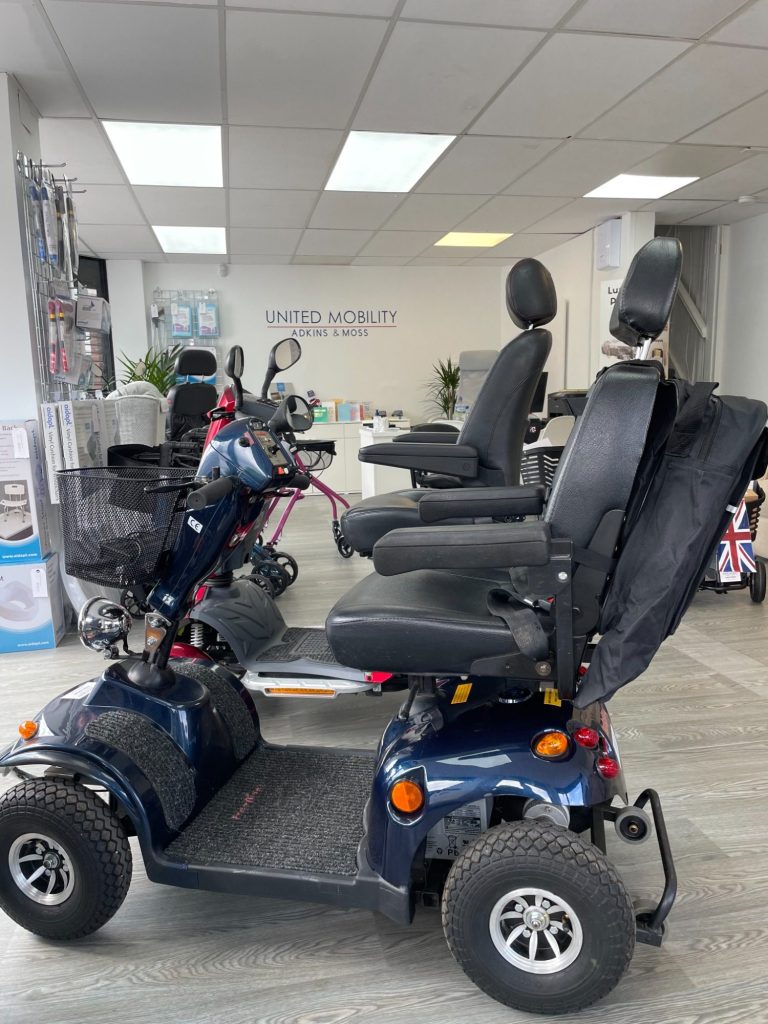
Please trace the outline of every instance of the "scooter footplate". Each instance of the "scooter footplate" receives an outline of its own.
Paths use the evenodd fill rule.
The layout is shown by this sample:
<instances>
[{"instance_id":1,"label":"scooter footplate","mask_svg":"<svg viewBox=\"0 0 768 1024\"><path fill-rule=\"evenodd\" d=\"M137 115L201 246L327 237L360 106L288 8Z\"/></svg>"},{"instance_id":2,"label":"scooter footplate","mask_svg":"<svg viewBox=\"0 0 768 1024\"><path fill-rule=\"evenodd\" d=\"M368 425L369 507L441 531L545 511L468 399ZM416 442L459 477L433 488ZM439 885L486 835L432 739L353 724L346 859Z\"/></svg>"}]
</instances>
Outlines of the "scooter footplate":
<instances>
[{"instance_id":1,"label":"scooter footplate","mask_svg":"<svg viewBox=\"0 0 768 1024\"><path fill-rule=\"evenodd\" d=\"M363 811L370 794L375 765L374 754L307 748L264 748L255 750L220 791L166 850L167 857L192 865L226 865L247 868L284 869L349 876L357 872L356 852L364 831Z\"/></svg>"},{"instance_id":2,"label":"scooter footplate","mask_svg":"<svg viewBox=\"0 0 768 1024\"><path fill-rule=\"evenodd\" d=\"M330 648L324 629L316 628L297 628L288 628L281 644L265 652L263 658L271 663L287 663L305 659L329 665L336 665L336 660Z\"/></svg>"}]
</instances>

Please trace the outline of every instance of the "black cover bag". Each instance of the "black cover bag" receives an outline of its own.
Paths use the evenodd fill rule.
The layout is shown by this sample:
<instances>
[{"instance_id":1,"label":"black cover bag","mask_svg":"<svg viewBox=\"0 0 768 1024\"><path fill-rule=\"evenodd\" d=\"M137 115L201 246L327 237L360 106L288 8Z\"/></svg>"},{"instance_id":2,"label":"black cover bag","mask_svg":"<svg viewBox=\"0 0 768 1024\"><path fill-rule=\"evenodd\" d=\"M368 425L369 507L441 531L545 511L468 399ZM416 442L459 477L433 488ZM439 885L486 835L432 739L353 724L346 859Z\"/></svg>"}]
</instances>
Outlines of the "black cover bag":
<instances>
[{"instance_id":1,"label":"black cover bag","mask_svg":"<svg viewBox=\"0 0 768 1024\"><path fill-rule=\"evenodd\" d=\"M599 641L574 702L580 708L597 700L605 700L647 668L663 640L674 632L698 588L715 549L750 480L764 472L766 463L766 404L745 398L713 395L716 383L689 384L678 381L680 409L647 490L635 496L627 517L621 554L602 609Z\"/></svg>"}]
</instances>

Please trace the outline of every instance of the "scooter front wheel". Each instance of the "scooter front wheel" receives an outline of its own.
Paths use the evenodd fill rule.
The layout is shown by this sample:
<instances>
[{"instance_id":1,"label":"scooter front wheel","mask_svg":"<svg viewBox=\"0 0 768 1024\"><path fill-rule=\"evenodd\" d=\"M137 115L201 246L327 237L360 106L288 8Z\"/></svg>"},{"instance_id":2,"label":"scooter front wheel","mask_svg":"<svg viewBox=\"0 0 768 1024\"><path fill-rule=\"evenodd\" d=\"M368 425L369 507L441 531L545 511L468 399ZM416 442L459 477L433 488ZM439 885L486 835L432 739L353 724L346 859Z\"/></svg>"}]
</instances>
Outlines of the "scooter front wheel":
<instances>
[{"instance_id":1,"label":"scooter front wheel","mask_svg":"<svg viewBox=\"0 0 768 1024\"><path fill-rule=\"evenodd\" d=\"M502 1003L524 1011L545 1014L572 1014L600 999L613 989L626 971L634 949L636 926L631 900L613 866L598 849L566 829L530 822L514 822L490 829L460 854L447 877L442 906L443 926L450 949L465 972L484 992Z\"/></svg>"},{"instance_id":2,"label":"scooter front wheel","mask_svg":"<svg viewBox=\"0 0 768 1024\"><path fill-rule=\"evenodd\" d=\"M50 939L71 940L90 934L105 924L120 907L128 891L132 872L131 852L123 827L110 811L106 803L93 792L81 786L49 779L36 779L23 782L6 792L0 800L0 906L10 917L27 930Z\"/></svg>"}]
</instances>

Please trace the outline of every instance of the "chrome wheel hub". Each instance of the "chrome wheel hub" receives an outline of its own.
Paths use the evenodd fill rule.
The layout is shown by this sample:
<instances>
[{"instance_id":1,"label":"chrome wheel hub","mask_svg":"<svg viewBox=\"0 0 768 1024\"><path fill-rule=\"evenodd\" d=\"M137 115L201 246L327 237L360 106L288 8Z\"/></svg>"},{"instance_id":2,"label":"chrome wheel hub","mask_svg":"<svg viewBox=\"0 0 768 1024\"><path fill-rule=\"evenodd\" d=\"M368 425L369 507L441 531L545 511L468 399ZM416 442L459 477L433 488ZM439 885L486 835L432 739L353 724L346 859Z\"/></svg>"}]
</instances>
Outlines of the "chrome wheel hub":
<instances>
[{"instance_id":1,"label":"chrome wheel hub","mask_svg":"<svg viewBox=\"0 0 768 1024\"><path fill-rule=\"evenodd\" d=\"M69 855L61 844L47 836L37 833L28 833L20 836L11 845L8 855L9 868L12 879L21 892L31 900L44 906L58 906L70 897L74 888L74 876Z\"/></svg>"},{"instance_id":2,"label":"chrome wheel hub","mask_svg":"<svg viewBox=\"0 0 768 1024\"><path fill-rule=\"evenodd\" d=\"M583 946L583 931L579 920L572 908L566 901L549 891L537 888L525 887L508 892L497 901L490 914L489 929L495 948L507 962L526 973L539 974L553 974L564 970L576 960Z\"/></svg>"}]
</instances>

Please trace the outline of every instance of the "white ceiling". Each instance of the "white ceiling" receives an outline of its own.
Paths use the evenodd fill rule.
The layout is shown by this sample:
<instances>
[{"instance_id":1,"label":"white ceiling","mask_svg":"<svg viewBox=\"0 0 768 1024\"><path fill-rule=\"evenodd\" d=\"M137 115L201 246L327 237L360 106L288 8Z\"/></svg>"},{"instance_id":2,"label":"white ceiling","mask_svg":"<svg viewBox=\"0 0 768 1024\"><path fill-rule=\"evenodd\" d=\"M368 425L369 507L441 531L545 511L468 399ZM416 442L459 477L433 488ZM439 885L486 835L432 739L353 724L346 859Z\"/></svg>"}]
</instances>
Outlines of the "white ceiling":
<instances>
[{"instance_id":1,"label":"white ceiling","mask_svg":"<svg viewBox=\"0 0 768 1024\"><path fill-rule=\"evenodd\" d=\"M14 73L40 111L44 157L66 165L87 192L79 197L81 238L98 255L156 260L190 259L162 255L150 224L226 225L231 263L333 263L363 265L495 265L542 252L626 209L654 210L663 223L726 224L768 211L768 0L139 0L0 0L0 69ZM130 188L98 119L223 124L224 189ZM324 193L323 189L349 129L454 134L458 137L409 194ZM610 177L628 172L700 176L700 181L652 203L580 198ZM513 237L493 249L433 248L436 239L453 230L513 232ZM752 205L737 202L742 194L757 197Z\"/></svg>"}]
</instances>

